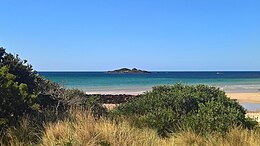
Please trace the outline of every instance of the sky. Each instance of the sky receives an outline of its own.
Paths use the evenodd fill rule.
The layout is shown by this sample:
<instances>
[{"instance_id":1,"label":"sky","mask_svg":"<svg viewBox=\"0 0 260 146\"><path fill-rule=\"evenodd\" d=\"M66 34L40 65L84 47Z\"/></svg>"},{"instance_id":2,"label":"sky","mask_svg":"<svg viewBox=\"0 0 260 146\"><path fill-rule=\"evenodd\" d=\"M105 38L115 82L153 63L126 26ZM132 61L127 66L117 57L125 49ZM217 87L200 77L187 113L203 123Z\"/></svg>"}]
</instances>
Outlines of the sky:
<instances>
[{"instance_id":1,"label":"sky","mask_svg":"<svg viewBox=\"0 0 260 146\"><path fill-rule=\"evenodd\" d=\"M6 48L8 52L19 54L22 59L27 59L37 71L102 71L115 69L123 67L137 68L154 71L205 71L218 70L216 71L251 70L260 71L260 0L90 0L0 0L0 46Z\"/></svg>"}]
</instances>

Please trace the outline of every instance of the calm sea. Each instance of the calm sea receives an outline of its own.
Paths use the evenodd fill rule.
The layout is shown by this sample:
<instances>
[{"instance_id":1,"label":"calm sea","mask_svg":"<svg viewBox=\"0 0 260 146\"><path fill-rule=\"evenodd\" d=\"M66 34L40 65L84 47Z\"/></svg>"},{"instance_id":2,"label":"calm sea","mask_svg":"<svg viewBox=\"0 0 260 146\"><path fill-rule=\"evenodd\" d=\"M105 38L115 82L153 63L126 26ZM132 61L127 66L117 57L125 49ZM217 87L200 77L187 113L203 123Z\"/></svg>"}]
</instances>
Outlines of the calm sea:
<instances>
[{"instance_id":1,"label":"calm sea","mask_svg":"<svg viewBox=\"0 0 260 146\"><path fill-rule=\"evenodd\" d=\"M198 84L205 84L219 87L227 92L260 92L260 72L153 72L149 74L111 74L104 72L39 72L39 74L43 76L68 88L78 88L88 92L138 92L149 90L154 86L161 85L171 85L177 83L182 83L191 85Z\"/></svg>"}]
</instances>

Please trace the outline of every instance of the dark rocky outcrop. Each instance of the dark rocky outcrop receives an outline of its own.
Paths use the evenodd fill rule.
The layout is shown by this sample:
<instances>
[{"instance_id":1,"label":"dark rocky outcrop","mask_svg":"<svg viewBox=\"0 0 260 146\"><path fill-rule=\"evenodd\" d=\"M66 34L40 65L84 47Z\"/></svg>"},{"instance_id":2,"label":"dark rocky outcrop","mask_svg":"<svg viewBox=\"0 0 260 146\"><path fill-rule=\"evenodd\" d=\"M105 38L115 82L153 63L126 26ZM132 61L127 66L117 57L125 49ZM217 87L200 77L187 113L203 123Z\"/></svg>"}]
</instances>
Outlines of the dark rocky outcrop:
<instances>
[{"instance_id":1,"label":"dark rocky outcrop","mask_svg":"<svg viewBox=\"0 0 260 146\"><path fill-rule=\"evenodd\" d=\"M131 73L129 74L133 73L131 74L138 73L151 73L149 72L144 70L140 70L135 68L131 69L126 68L122 68L117 70L111 71L106 72L109 73L129 73L127 74Z\"/></svg>"},{"instance_id":2,"label":"dark rocky outcrop","mask_svg":"<svg viewBox=\"0 0 260 146\"><path fill-rule=\"evenodd\" d=\"M87 97L91 96L95 96L99 97L99 98L101 101L101 103L108 104L119 104L127 102L127 101L136 99L140 97L140 95L136 95L120 94L116 95L108 94L88 94L86 95Z\"/></svg>"}]
</instances>

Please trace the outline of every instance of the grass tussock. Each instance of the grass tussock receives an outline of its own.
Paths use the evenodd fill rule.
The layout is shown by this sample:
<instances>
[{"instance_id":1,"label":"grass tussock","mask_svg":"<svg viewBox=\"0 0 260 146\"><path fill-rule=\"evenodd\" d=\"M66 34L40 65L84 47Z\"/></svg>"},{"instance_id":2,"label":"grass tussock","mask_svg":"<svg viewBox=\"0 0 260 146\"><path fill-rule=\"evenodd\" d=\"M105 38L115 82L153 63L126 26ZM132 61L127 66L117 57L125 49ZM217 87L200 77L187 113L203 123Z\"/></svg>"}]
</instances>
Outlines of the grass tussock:
<instances>
[{"instance_id":1,"label":"grass tussock","mask_svg":"<svg viewBox=\"0 0 260 146\"><path fill-rule=\"evenodd\" d=\"M200 135L191 130L187 130L182 132L176 133L167 138L163 138L158 135L155 130L144 128L141 129L131 126L127 120L121 120L119 123L108 119L102 118L97 119L87 112L80 112L78 111L70 114L74 115L64 120L61 120L54 123L49 123L45 125L43 130L39 131L39 127L35 125L26 118L22 120L17 128L13 127L8 129L6 133L9 140L7 144L0 141L0 145L21 146L35 145L48 146L54 146L58 145L63 146L138 146L209 146L217 146L221 145L226 146L258 146L260 143L260 134L259 130L249 130L239 127L233 127L225 136L218 134Z\"/></svg>"},{"instance_id":2,"label":"grass tussock","mask_svg":"<svg viewBox=\"0 0 260 146\"><path fill-rule=\"evenodd\" d=\"M98 145L107 146L109 145L114 146L121 146L150 145L148 146L154 145L154 146L163 144L163 139L160 138L155 131L148 129L139 129L131 126L126 122L114 123L116 122L104 119L96 119L89 114L80 113L76 113L74 118L69 120L62 121L56 122L58 123L50 124L46 125L45 133L42 138L42 145L79 145L94 146Z\"/></svg>"},{"instance_id":3,"label":"grass tussock","mask_svg":"<svg viewBox=\"0 0 260 146\"><path fill-rule=\"evenodd\" d=\"M35 145L41 140L41 136L43 128L44 127L41 127L37 124L36 124L28 118L30 117L25 117L20 121L19 122L17 126L14 126L7 129L4 135L2 135L0 143L0 145L17 146L24 146Z\"/></svg>"},{"instance_id":4,"label":"grass tussock","mask_svg":"<svg viewBox=\"0 0 260 146\"><path fill-rule=\"evenodd\" d=\"M188 146L194 145L195 146L217 146L221 145L230 146L256 146L260 144L260 133L255 130L248 130L238 127L232 129L224 136L217 134L212 134L205 136L198 135L194 132L189 130L172 135L170 138L162 138L153 130L145 128L141 129L130 126L128 122L124 121L117 123L113 121L105 119L96 119L89 114L80 113L76 113L74 118L63 121L60 121L56 123L46 125L45 133L42 138L42 146L51 145L68 145L97 146L97 145L104 146L134 146L138 145L147 146L173 146L177 145Z\"/></svg>"},{"instance_id":5,"label":"grass tussock","mask_svg":"<svg viewBox=\"0 0 260 146\"><path fill-rule=\"evenodd\" d=\"M218 145L227 146L259 146L260 144L260 132L255 130L250 130L244 129L240 127L234 127L225 135L224 136L219 134L213 134L201 136L191 131L181 132L177 134L173 137L170 139L174 139L174 143L175 145L179 145L190 146L190 145L197 146L220 146Z\"/></svg>"}]
</instances>

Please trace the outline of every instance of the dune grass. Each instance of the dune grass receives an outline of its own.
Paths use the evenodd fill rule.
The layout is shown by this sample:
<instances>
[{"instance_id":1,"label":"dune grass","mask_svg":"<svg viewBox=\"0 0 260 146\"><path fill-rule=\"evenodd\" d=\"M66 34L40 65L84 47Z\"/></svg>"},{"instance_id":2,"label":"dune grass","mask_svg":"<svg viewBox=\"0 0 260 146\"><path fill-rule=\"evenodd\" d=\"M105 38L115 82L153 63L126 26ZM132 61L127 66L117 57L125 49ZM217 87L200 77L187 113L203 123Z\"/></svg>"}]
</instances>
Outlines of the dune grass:
<instances>
[{"instance_id":1,"label":"dune grass","mask_svg":"<svg viewBox=\"0 0 260 146\"><path fill-rule=\"evenodd\" d=\"M11 127L6 130L5 134L2 134L1 140L0 141L0 145L21 146L25 146L36 145L41 140L41 136L43 132L43 127L40 126L29 119L29 117L25 116L27 117L23 117L21 121L19 121L17 126L15 127Z\"/></svg>"},{"instance_id":2,"label":"dune grass","mask_svg":"<svg viewBox=\"0 0 260 146\"><path fill-rule=\"evenodd\" d=\"M111 145L112 146L134 146L138 145L147 146L163 146L180 145L187 146L191 145L204 146L216 146L220 145L231 146L256 146L260 144L260 132L256 130L250 130L244 129L240 127L234 127L224 136L217 134L212 134L205 136L198 135L194 132L189 130L174 134L169 138L162 138L153 130L146 128L141 128L143 129L133 127L127 122L123 120L121 122L117 122L105 119L96 119L90 114L80 112L75 113L74 118L59 122L46 125L45 131L42 137L42 141L41 145L83 145L94 146L98 145L105 146Z\"/></svg>"},{"instance_id":3,"label":"dune grass","mask_svg":"<svg viewBox=\"0 0 260 146\"><path fill-rule=\"evenodd\" d=\"M9 139L8 145L15 146L31 145L52 146L92 146L176 146L188 146L192 145L197 146L217 146L221 145L226 146L256 146L260 144L260 132L257 130L249 130L239 127L234 127L225 135L213 134L201 136L190 130L185 131L174 134L168 138L161 138L153 129L143 128L142 129L134 127L125 120L118 122L103 118L97 119L87 112L81 112L77 111L71 113L71 117L64 120L61 120L54 123L49 123L45 124L44 129L40 131L26 118L20 122L19 128L9 128L6 134L8 135Z\"/></svg>"},{"instance_id":4,"label":"dune grass","mask_svg":"<svg viewBox=\"0 0 260 146\"><path fill-rule=\"evenodd\" d=\"M227 134L223 136L218 134L213 134L205 136L202 136L198 135L191 131L182 132L175 135L173 145L182 145L187 146L191 145L200 146L247 146L258 146L260 143L260 133L254 130L250 130L244 129L240 127L233 127ZM172 143L168 144L172 146Z\"/></svg>"},{"instance_id":5,"label":"dune grass","mask_svg":"<svg viewBox=\"0 0 260 146\"><path fill-rule=\"evenodd\" d=\"M75 113L75 117L71 119L57 122L58 123L50 124L46 125L46 128L42 138L42 145L84 145L88 146L105 145L103 146L110 145L117 146L138 145L160 145L163 140L159 137L155 131L148 129L140 129L132 127L126 122L115 123L117 122L104 119L96 119L89 114L79 113Z\"/></svg>"}]
</instances>

